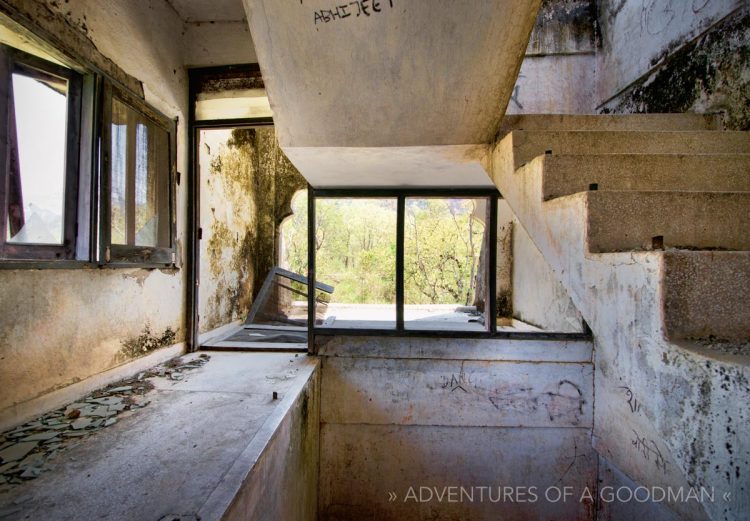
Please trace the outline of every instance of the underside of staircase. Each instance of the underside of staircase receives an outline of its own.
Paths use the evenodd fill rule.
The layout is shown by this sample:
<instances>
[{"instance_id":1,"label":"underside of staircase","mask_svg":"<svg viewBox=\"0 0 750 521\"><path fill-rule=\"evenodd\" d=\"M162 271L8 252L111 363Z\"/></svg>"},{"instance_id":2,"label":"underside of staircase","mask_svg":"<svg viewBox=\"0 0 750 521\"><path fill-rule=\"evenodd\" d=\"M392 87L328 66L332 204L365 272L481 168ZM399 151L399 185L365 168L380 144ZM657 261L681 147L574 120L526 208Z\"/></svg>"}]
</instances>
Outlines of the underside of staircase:
<instances>
[{"instance_id":1,"label":"underside of staircase","mask_svg":"<svg viewBox=\"0 0 750 521\"><path fill-rule=\"evenodd\" d=\"M508 116L493 151L492 172L494 183L560 280L592 330L595 341L595 383L594 448L604 460L638 484L649 487L708 487L730 499L700 504L673 501L669 508L681 519L741 519L750 509L750 448L745 427L750 416L750 305L750 133L722 131L719 117L685 114L678 115Z\"/></svg>"}]
</instances>

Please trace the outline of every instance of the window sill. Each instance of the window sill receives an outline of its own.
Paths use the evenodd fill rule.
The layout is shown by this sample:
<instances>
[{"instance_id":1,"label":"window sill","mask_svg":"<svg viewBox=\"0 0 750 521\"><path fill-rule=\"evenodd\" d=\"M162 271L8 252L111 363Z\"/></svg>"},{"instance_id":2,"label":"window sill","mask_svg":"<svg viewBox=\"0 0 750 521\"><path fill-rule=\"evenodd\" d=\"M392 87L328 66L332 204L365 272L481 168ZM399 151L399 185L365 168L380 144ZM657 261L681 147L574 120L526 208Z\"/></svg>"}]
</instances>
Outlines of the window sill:
<instances>
[{"instance_id":1,"label":"window sill","mask_svg":"<svg viewBox=\"0 0 750 521\"><path fill-rule=\"evenodd\" d=\"M170 273L179 273L181 267L175 264L145 263L116 263L102 264L86 261L62 260L0 260L0 270L35 270L58 269L70 270L83 269L95 270L96 269L145 269L150 270L155 269L164 270Z\"/></svg>"}]
</instances>

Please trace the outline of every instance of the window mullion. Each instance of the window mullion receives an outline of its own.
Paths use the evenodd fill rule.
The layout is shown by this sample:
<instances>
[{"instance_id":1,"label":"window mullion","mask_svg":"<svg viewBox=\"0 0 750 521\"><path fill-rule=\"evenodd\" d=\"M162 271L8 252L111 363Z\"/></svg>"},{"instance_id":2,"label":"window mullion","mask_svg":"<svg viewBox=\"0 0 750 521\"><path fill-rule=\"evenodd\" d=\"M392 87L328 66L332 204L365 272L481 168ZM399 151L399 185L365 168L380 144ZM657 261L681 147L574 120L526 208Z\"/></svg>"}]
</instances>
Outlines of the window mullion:
<instances>
[{"instance_id":1,"label":"window mullion","mask_svg":"<svg viewBox=\"0 0 750 521\"><path fill-rule=\"evenodd\" d=\"M405 195L399 195L397 201L397 231L396 254L396 327L397 331L404 331L404 244L405 234Z\"/></svg>"}]
</instances>

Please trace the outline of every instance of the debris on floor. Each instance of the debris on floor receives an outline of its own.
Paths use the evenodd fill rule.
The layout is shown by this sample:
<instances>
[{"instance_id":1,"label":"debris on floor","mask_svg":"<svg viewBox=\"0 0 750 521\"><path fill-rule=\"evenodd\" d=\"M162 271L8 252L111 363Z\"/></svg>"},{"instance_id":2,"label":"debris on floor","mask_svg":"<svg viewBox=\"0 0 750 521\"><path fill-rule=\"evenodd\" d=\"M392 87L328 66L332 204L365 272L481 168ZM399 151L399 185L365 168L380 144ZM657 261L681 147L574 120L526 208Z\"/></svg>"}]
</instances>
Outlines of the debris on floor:
<instances>
[{"instance_id":1,"label":"debris on floor","mask_svg":"<svg viewBox=\"0 0 750 521\"><path fill-rule=\"evenodd\" d=\"M199 368L211 359L208 355L203 354L189 361L176 358L130 378L93 392L84 398L65 407L49 412L34 420L0 434L0 494L26 481L37 477L46 470L45 465L50 458L77 443L82 439L116 423L120 414L130 413L151 403L145 396L154 386L148 379L155 378L167 378L173 381L180 381L186 376L186 372Z\"/></svg>"}]
</instances>

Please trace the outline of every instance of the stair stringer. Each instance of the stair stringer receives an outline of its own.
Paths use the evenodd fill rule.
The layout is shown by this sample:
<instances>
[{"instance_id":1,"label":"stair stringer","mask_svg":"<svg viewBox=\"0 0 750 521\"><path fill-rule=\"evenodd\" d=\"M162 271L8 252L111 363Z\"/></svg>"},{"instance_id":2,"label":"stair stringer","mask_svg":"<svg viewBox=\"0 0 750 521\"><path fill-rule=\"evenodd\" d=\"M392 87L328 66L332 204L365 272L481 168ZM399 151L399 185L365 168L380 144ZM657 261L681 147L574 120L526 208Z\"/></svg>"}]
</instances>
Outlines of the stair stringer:
<instances>
[{"instance_id":1,"label":"stair stringer","mask_svg":"<svg viewBox=\"0 0 750 521\"><path fill-rule=\"evenodd\" d=\"M592 329L595 341L595 418L593 443L597 451L637 482L649 487L673 488L706 487L715 490L717 500L713 503L673 502L670 506L685 519L739 519L750 507L748 488L750 473L750 440L738 423L750 418L749 372L746 366L707 358L666 341L662 303L663 253L654 251L590 254L586 248L587 194L581 193L542 202L542 178L545 162L543 155L515 170L513 166L513 144L511 133L494 146L492 175L496 185L551 267ZM730 493L729 503L719 496Z\"/></svg>"}]
</instances>

